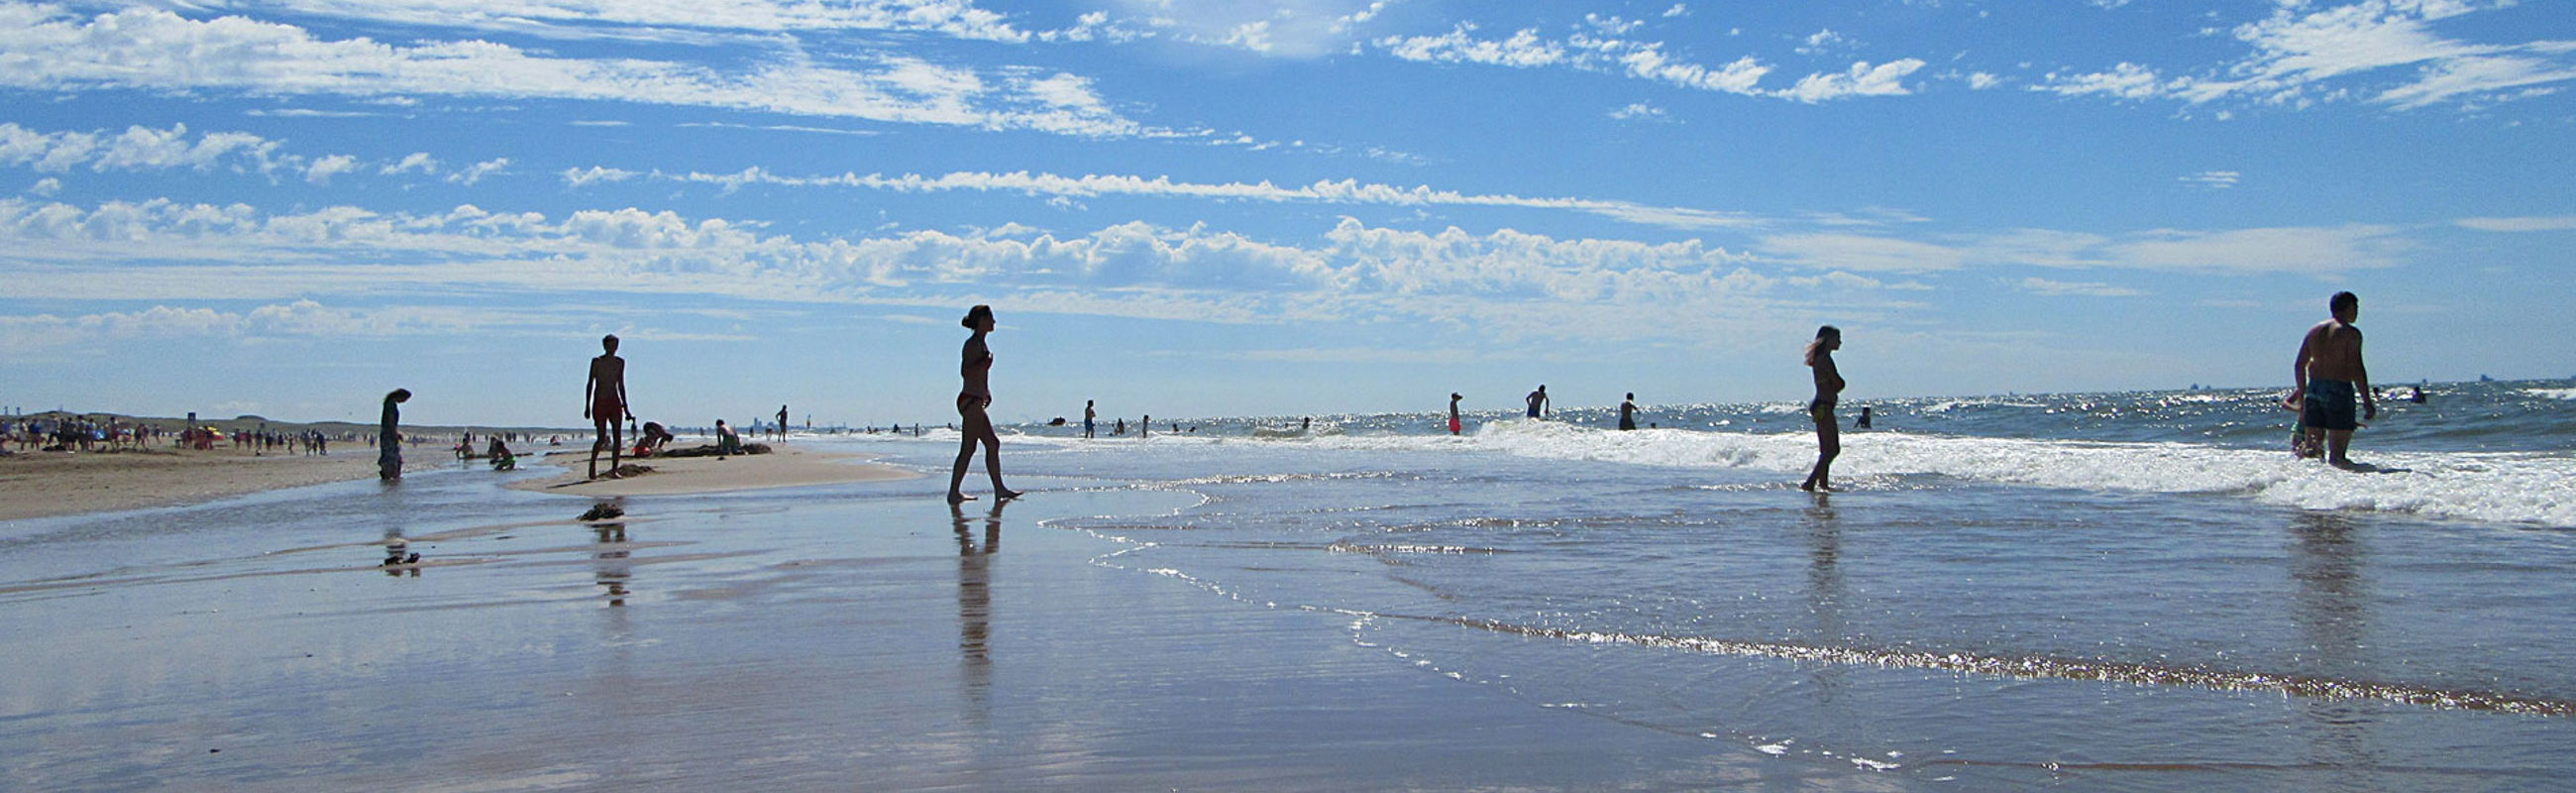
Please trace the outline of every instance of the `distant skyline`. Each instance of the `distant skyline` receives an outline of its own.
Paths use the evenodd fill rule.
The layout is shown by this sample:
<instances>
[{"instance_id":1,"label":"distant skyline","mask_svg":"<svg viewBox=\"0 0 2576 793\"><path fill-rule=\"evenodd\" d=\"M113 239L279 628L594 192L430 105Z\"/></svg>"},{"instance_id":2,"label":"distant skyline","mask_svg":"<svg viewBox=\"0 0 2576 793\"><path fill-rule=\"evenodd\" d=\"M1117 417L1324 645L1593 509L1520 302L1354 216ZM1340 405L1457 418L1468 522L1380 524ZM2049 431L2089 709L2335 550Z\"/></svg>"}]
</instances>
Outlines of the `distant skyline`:
<instances>
[{"instance_id":1,"label":"distant skyline","mask_svg":"<svg viewBox=\"0 0 2576 793\"><path fill-rule=\"evenodd\" d=\"M1566 407L1795 399L1807 388L1797 351L1819 323L1843 327L1851 398L2287 384L2296 341L2337 289L2360 293L2372 375L2381 382L2576 376L2576 266L2576 5L2498 0L1985 3L1954 0L1842 0L1797 4L1337 1L1163 3L1154 0L613 3L588 0L0 3L0 406L365 422L387 389L413 389L405 417L427 424L580 425L581 379L602 333L621 335L638 415L688 426L790 413L825 425L948 422L965 308L993 304L997 419L1078 418L1086 398L1111 417L1441 411L1454 390L1475 410L1508 409L1540 382Z\"/></svg>"}]
</instances>

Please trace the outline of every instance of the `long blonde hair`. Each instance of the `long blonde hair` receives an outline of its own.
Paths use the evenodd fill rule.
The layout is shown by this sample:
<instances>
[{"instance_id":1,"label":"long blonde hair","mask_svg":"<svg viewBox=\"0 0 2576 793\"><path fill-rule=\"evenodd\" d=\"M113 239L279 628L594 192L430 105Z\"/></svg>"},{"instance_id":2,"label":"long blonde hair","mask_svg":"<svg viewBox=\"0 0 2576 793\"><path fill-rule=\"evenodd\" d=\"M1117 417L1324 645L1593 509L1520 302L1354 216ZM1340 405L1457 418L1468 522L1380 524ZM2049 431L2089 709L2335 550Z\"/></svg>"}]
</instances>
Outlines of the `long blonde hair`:
<instances>
[{"instance_id":1,"label":"long blonde hair","mask_svg":"<svg viewBox=\"0 0 2576 793\"><path fill-rule=\"evenodd\" d=\"M1826 341L1831 338L1838 338L1840 334L1839 329L1831 325L1822 325L1814 338L1804 347L1804 364L1813 368L1818 362L1819 356L1825 352L1824 347Z\"/></svg>"}]
</instances>

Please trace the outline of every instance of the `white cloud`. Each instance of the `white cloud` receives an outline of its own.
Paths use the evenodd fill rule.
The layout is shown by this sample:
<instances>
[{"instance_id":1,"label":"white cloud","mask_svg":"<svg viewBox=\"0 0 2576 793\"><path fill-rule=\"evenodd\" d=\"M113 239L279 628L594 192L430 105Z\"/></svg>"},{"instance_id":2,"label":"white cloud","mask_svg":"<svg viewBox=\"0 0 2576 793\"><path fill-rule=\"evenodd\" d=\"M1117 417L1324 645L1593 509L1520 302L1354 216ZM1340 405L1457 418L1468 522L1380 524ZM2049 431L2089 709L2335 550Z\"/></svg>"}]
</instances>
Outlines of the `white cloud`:
<instances>
[{"instance_id":1,"label":"white cloud","mask_svg":"<svg viewBox=\"0 0 2576 793\"><path fill-rule=\"evenodd\" d=\"M2329 275L2358 270L2396 267L2415 245L2386 226L2354 225L2329 228L2266 228L2211 232L2157 231L2136 235L2133 239L2108 245L2105 251L2118 266L2179 271Z\"/></svg>"},{"instance_id":2,"label":"white cloud","mask_svg":"<svg viewBox=\"0 0 2576 793\"><path fill-rule=\"evenodd\" d=\"M1685 88L1751 96L1766 96L1812 103L1859 96L1893 96L1910 94L1900 80L1926 65L1921 59L1905 58L1874 66L1860 61L1845 72L1810 74L1791 88L1769 91L1759 89L1759 83L1773 68L1748 55L1716 68L1677 60L1665 53L1665 43L1618 38L1640 24L1614 18L1587 17L1588 30L1557 39L1544 36L1535 28L1524 28L1503 39L1478 38L1473 23L1460 23L1443 35L1385 36L1370 42L1379 50L1402 60L1438 63L1460 63L1521 68L1557 67L1625 76ZM1841 37L1827 29L1809 37L1801 51L1811 54L1841 44Z\"/></svg>"},{"instance_id":3,"label":"white cloud","mask_svg":"<svg viewBox=\"0 0 2576 793\"><path fill-rule=\"evenodd\" d=\"M1814 56L1850 46L1848 41L1841 35L1828 28L1819 31L1804 38L1801 45L1794 50L1799 54Z\"/></svg>"},{"instance_id":4,"label":"white cloud","mask_svg":"<svg viewBox=\"0 0 2576 793\"><path fill-rule=\"evenodd\" d=\"M1119 195L1277 202L1406 206L1463 206L1527 208L1583 212L1633 223L1690 229L1750 226L1762 221L1742 214L1681 207L1659 207L1614 200L1461 193L1422 186L1405 187L1348 180L1326 180L1300 186L1281 186L1266 182L1205 183L1172 181L1168 176L1149 178L1126 175L1067 176L1047 173L954 172L934 177L912 174L891 178L880 174L803 177L780 176L757 166L733 173L652 174L657 178L719 186L730 192L752 184L800 187L843 187L907 192L994 191L1072 199ZM569 170L563 176L574 187L601 180L601 172L627 177L635 173L594 168L589 171Z\"/></svg>"},{"instance_id":5,"label":"white cloud","mask_svg":"<svg viewBox=\"0 0 2576 793\"><path fill-rule=\"evenodd\" d=\"M2190 184L2214 190L2228 189L2236 186L2241 179L2241 172L2226 170L2210 170L2180 177L2177 180Z\"/></svg>"},{"instance_id":6,"label":"white cloud","mask_svg":"<svg viewBox=\"0 0 2576 793\"><path fill-rule=\"evenodd\" d=\"M1686 4L1676 3L1661 14L1666 18L1675 18L1687 16L1690 12Z\"/></svg>"},{"instance_id":7,"label":"white cloud","mask_svg":"<svg viewBox=\"0 0 2576 793\"><path fill-rule=\"evenodd\" d=\"M574 188L584 187L594 183L624 181L644 175L638 172L594 166L587 169L569 168L560 173L567 186Z\"/></svg>"},{"instance_id":8,"label":"white cloud","mask_svg":"<svg viewBox=\"0 0 2576 793\"><path fill-rule=\"evenodd\" d=\"M2250 47L2247 55L2206 74L2166 78L2149 66L2123 62L2104 72L2052 73L2033 89L2072 95L2102 95L2125 100L2169 99L2198 104L2231 98L2296 108L2354 96L2408 110L2445 102L2504 101L2553 92L2555 84L2576 81L2576 41L2534 40L2515 43L2474 43L2437 34L2432 23L2455 16L2513 6L2513 0L2368 0L2324 7L2303 2L2279 2L2269 17L2234 27L2232 37Z\"/></svg>"},{"instance_id":9,"label":"white cloud","mask_svg":"<svg viewBox=\"0 0 2576 793\"><path fill-rule=\"evenodd\" d=\"M61 191L63 184L58 178L46 177L39 180L27 189L26 193L39 197L52 197Z\"/></svg>"},{"instance_id":10,"label":"white cloud","mask_svg":"<svg viewBox=\"0 0 2576 793\"><path fill-rule=\"evenodd\" d=\"M509 158L503 157L487 161L480 162L451 174L446 178L446 182L472 186L487 176L502 173L506 173L506 169L510 162Z\"/></svg>"},{"instance_id":11,"label":"white cloud","mask_svg":"<svg viewBox=\"0 0 2576 793\"><path fill-rule=\"evenodd\" d=\"M304 171L304 179L309 183L326 186L334 175L354 171L357 167L356 157L348 155L331 155L314 160Z\"/></svg>"},{"instance_id":12,"label":"white cloud","mask_svg":"<svg viewBox=\"0 0 2576 793\"><path fill-rule=\"evenodd\" d=\"M1028 130L1080 136L1160 135L1103 109L1071 109L1021 91L1004 90L977 73L904 57L879 57L868 71L827 68L802 59L759 65L737 73L717 73L696 65L629 58L595 59L559 58L486 41L427 41L402 47L366 39L326 40L296 26L228 16L198 22L161 9L129 9L82 19L50 6L0 5L0 61L20 65L0 72L0 86L48 92L86 88L128 88L176 93L216 89L264 95L334 94L367 97L412 96L541 98L709 107L892 122Z\"/></svg>"},{"instance_id":13,"label":"white cloud","mask_svg":"<svg viewBox=\"0 0 2576 793\"><path fill-rule=\"evenodd\" d=\"M426 175L435 175L440 169L439 162L426 152L415 152L394 163L383 166L378 173L385 175L396 175L413 172L417 172Z\"/></svg>"},{"instance_id":14,"label":"white cloud","mask_svg":"<svg viewBox=\"0 0 2576 793\"><path fill-rule=\"evenodd\" d=\"M1999 86L2002 82L2002 77L1986 72L1975 72L1968 75L1967 80L1972 90L1986 90Z\"/></svg>"},{"instance_id":15,"label":"white cloud","mask_svg":"<svg viewBox=\"0 0 2576 793\"><path fill-rule=\"evenodd\" d=\"M1873 66L1866 62L1855 62L1846 72L1812 74L1802 79L1793 87L1777 94L1798 101L1812 103L1855 96L1898 96L1910 93L1901 80L1926 65L1923 60L1908 58Z\"/></svg>"},{"instance_id":16,"label":"white cloud","mask_svg":"<svg viewBox=\"0 0 2576 793\"><path fill-rule=\"evenodd\" d=\"M781 3L752 0L693 0L689 2L602 2L595 0L239 0L215 0L193 4L202 7L279 11L426 26L483 28L511 33L587 38L603 35L602 27L615 28L615 36L692 40L690 31L739 31L767 33L825 30L873 30L934 33L962 39L1016 43L1028 41L1032 34L1011 26L1003 14L975 7L973 0L842 0L830 3Z\"/></svg>"},{"instance_id":17,"label":"white cloud","mask_svg":"<svg viewBox=\"0 0 2576 793\"><path fill-rule=\"evenodd\" d=\"M292 165L300 160L275 154L278 144L247 132L217 132L191 137L183 123L164 129L132 125L122 132L41 132L10 123L0 123L0 164L28 166L42 172L64 172L84 164L98 172L190 168L203 171L230 164L235 170L265 172L281 164Z\"/></svg>"},{"instance_id":18,"label":"white cloud","mask_svg":"<svg viewBox=\"0 0 2576 793\"><path fill-rule=\"evenodd\" d=\"M1611 112L1610 116L1614 119L1625 121L1665 121L1670 120L1665 110L1640 102L1627 105Z\"/></svg>"},{"instance_id":19,"label":"white cloud","mask_svg":"<svg viewBox=\"0 0 2576 793\"><path fill-rule=\"evenodd\" d=\"M2133 297L2146 295L2142 291L2095 282L2064 282L2029 276L2012 285L2023 292L2052 296Z\"/></svg>"},{"instance_id":20,"label":"white cloud","mask_svg":"<svg viewBox=\"0 0 2576 793\"><path fill-rule=\"evenodd\" d=\"M2155 230L2116 236L2036 229L1928 240L1849 234L1789 234L1764 237L1755 245L1756 252L1796 265L1867 272L1937 272L1973 266L2034 266L2228 274L2293 274L2329 277L2354 271L2398 267L2417 246L2391 226L2354 225L2338 227L2259 228L2216 231Z\"/></svg>"},{"instance_id":21,"label":"white cloud","mask_svg":"<svg viewBox=\"0 0 2576 793\"><path fill-rule=\"evenodd\" d=\"M0 317L0 351L17 354L117 340L190 338L226 338L236 340L300 337L339 339L453 332L491 321L492 312L463 308L398 307L370 310L333 309L310 299L262 306L238 314L209 308L160 305L134 312L107 312L68 317L46 314Z\"/></svg>"},{"instance_id":22,"label":"white cloud","mask_svg":"<svg viewBox=\"0 0 2576 793\"><path fill-rule=\"evenodd\" d=\"M1809 267L1874 272L1930 272L1957 269L1967 264L1968 254L1948 246L1886 237L1842 234L1795 234L1766 237L1755 246L1758 252Z\"/></svg>"},{"instance_id":23,"label":"white cloud","mask_svg":"<svg viewBox=\"0 0 2576 793\"><path fill-rule=\"evenodd\" d=\"M2543 232L2576 230L2576 216L2551 216L2547 217L2501 217L2469 218L2456 221L2456 225L2475 230L2493 232Z\"/></svg>"}]
</instances>

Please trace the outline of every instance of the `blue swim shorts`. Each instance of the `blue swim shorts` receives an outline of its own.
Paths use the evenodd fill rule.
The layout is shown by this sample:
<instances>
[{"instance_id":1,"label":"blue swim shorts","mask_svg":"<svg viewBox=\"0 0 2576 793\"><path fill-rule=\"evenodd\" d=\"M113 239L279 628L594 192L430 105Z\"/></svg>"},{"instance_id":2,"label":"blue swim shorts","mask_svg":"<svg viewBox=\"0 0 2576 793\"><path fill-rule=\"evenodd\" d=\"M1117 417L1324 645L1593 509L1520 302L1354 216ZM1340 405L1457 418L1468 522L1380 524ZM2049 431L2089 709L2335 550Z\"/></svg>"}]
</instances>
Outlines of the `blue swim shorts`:
<instances>
[{"instance_id":1,"label":"blue swim shorts","mask_svg":"<svg viewBox=\"0 0 2576 793\"><path fill-rule=\"evenodd\" d=\"M2334 431L2350 431L2358 428L2355 385L2348 381L2325 379L2313 379L2308 384L2303 401L2302 422L2307 428Z\"/></svg>"}]
</instances>

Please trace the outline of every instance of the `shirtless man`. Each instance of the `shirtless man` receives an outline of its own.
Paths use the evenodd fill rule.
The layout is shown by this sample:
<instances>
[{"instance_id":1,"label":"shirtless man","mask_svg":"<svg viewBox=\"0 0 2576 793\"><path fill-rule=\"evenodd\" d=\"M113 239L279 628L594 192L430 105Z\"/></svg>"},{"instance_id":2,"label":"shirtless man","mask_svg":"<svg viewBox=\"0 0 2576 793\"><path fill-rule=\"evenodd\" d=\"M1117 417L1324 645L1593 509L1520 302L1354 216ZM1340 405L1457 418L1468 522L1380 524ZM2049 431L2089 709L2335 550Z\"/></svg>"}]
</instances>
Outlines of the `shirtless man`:
<instances>
[{"instance_id":1,"label":"shirtless man","mask_svg":"<svg viewBox=\"0 0 2576 793\"><path fill-rule=\"evenodd\" d=\"M2342 468L2355 467L2346 455L2352 431L2360 425L2354 415L2354 399L2359 397L2362 408L2360 420L2375 420L2377 410L2362 357L2363 335L2354 324L2358 311L2358 297L2349 291L2333 294L2329 304L2332 317L2309 329L2294 361L2294 388L2284 402L2300 410L2311 447L2322 441L2329 464Z\"/></svg>"},{"instance_id":2,"label":"shirtless man","mask_svg":"<svg viewBox=\"0 0 2576 793\"><path fill-rule=\"evenodd\" d=\"M1530 419L1543 419L1547 413L1549 397L1543 384L1525 398L1527 408L1526 417Z\"/></svg>"},{"instance_id":3,"label":"shirtless man","mask_svg":"<svg viewBox=\"0 0 2576 793\"><path fill-rule=\"evenodd\" d=\"M589 479L599 479L596 458L604 443L612 456L611 478L618 478L617 470L622 467L622 421L632 418L623 377L624 360L615 354L619 345L619 339L612 334L602 338L604 354L594 358L591 362L586 388L584 417L594 420L595 436L589 460Z\"/></svg>"}]
</instances>

